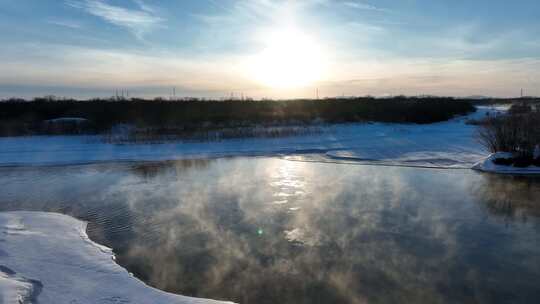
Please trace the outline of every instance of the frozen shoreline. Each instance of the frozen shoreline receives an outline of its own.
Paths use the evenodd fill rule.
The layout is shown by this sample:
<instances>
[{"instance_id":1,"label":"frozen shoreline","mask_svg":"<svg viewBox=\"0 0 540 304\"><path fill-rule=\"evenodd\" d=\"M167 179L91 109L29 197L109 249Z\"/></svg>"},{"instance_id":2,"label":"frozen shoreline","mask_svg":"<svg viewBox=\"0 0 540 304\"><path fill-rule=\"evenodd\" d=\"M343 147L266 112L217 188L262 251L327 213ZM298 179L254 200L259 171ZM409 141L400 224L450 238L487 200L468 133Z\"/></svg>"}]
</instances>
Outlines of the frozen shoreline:
<instances>
[{"instance_id":1,"label":"frozen shoreline","mask_svg":"<svg viewBox=\"0 0 540 304\"><path fill-rule=\"evenodd\" d=\"M517 167L509 166L498 165L493 162L496 158L511 158L513 154L504 152L500 152L492 154L482 161L479 162L473 166L473 169L478 171L491 173L511 175L540 175L540 167L535 166L531 166L522 168Z\"/></svg>"},{"instance_id":2,"label":"frozen shoreline","mask_svg":"<svg viewBox=\"0 0 540 304\"><path fill-rule=\"evenodd\" d=\"M204 299L193 298L167 293L148 286L131 275L114 261L112 250L91 241L86 234L86 223L65 215L41 212L1 212L0 217L0 241L2 245L0 251L0 302L8 304L31 303L53 304L70 303L104 303L148 303L208 304L231 303Z\"/></svg>"},{"instance_id":3,"label":"frozen shoreline","mask_svg":"<svg viewBox=\"0 0 540 304\"><path fill-rule=\"evenodd\" d=\"M0 166L66 165L118 161L157 161L193 158L210 158L234 156L275 156L305 154L318 154L333 160L357 161L423 167L448 168L471 168L489 154L474 139L475 126L466 124L467 120L483 117L488 112L501 112L500 108L486 107L479 107L476 113L456 118L449 121L424 125L408 124L362 123L320 126L324 131L320 134L274 138L251 138L204 142L185 141L169 142L158 144L108 144L99 136L43 136L0 138Z\"/></svg>"}]
</instances>

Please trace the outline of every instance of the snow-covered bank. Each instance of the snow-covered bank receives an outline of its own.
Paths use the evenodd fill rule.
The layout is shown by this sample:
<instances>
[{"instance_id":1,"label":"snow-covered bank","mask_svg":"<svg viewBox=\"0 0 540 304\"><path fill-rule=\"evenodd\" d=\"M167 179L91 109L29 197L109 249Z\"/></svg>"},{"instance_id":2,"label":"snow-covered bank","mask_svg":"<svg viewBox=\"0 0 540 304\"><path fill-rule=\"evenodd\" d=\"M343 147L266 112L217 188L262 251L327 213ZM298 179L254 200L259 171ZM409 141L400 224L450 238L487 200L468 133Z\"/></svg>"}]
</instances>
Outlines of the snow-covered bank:
<instances>
[{"instance_id":1,"label":"snow-covered bank","mask_svg":"<svg viewBox=\"0 0 540 304\"><path fill-rule=\"evenodd\" d=\"M211 300L193 298L171 294L149 287L131 275L124 269L114 262L112 251L89 240L86 234L86 223L80 221L65 215L35 212L7 212L0 214L0 303L12 304L31 303L53 304L72 303L82 304L87 303L139 303L144 304L153 303L212 304L225 303Z\"/></svg>"},{"instance_id":2,"label":"snow-covered bank","mask_svg":"<svg viewBox=\"0 0 540 304\"><path fill-rule=\"evenodd\" d=\"M336 160L377 162L415 166L469 168L488 155L474 139L475 126L465 124L467 120L484 117L486 113L502 111L498 108L480 107L476 113L444 122L424 125L408 124L365 123L322 126L323 132L319 134L278 138L255 138L237 139L209 142L169 142L161 144L132 144L120 145L107 143L98 136L45 136L0 138L0 166L10 166L74 164L113 161L148 161L229 156L276 155L286 155L312 153L321 154Z\"/></svg>"},{"instance_id":3,"label":"snow-covered bank","mask_svg":"<svg viewBox=\"0 0 540 304\"><path fill-rule=\"evenodd\" d=\"M502 165L498 165L494 163L494 160L498 158L510 158L514 156L510 153L503 152L499 152L490 155L490 156L474 165L473 169L484 172L513 175L540 175L540 167L535 166L523 167L518 167Z\"/></svg>"}]
</instances>

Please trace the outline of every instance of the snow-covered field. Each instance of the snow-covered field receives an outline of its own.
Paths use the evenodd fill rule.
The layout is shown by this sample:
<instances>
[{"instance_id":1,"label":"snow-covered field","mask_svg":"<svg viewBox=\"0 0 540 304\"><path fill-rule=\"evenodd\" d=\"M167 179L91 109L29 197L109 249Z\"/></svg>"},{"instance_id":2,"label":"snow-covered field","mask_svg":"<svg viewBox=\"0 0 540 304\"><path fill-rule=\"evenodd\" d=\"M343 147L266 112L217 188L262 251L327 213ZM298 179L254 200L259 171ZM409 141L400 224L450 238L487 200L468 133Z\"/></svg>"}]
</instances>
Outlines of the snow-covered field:
<instances>
[{"instance_id":1,"label":"snow-covered field","mask_svg":"<svg viewBox=\"0 0 540 304\"><path fill-rule=\"evenodd\" d=\"M500 111L500 108L480 107L477 112L465 117L460 117L450 121L425 125L373 123L362 123L338 125L322 127L322 134L276 138L258 138L236 139L208 142L171 142L160 144L111 144L104 141L98 136L43 136L0 138L0 166L77 164L110 161L147 161L230 156L277 155L318 154L334 160L356 161L392 165L401 165L425 167L458 168L470 168L489 154L474 139L475 126L465 124L466 119L482 117L488 112Z\"/></svg>"},{"instance_id":2,"label":"snow-covered field","mask_svg":"<svg viewBox=\"0 0 540 304\"><path fill-rule=\"evenodd\" d=\"M167 293L147 286L142 282L132 276L124 269L114 262L112 251L91 241L86 234L86 223L64 215L50 213L30 212L6 212L0 214L0 303L9 304L31 303L52 304L109 304L116 303L167 304L171 303L194 304L212 304L225 303L211 300L191 298Z\"/></svg>"}]
</instances>

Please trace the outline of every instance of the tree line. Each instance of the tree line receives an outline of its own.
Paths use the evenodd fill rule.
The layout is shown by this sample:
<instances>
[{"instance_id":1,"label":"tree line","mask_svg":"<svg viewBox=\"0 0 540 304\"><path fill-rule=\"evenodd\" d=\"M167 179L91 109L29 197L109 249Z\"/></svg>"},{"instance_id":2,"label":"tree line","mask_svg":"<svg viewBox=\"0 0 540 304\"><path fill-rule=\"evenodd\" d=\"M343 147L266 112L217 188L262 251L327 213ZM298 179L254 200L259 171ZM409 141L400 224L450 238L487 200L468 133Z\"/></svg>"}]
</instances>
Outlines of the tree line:
<instances>
[{"instance_id":1,"label":"tree line","mask_svg":"<svg viewBox=\"0 0 540 304\"><path fill-rule=\"evenodd\" d=\"M102 133L119 124L128 124L141 128L180 128L184 130L210 128L262 125L297 125L319 123L344 123L364 121L423 124L444 121L458 115L463 115L476 110L470 100L461 100L450 98L428 97L408 97L401 96L390 98L375 98L369 97L314 100L305 99L297 100L193 100L174 101L166 100L125 99L61 100L46 98L30 100L12 99L0 102L0 136L34 134L46 134L51 132L46 121L66 117L84 118L88 122L76 132L90 133Z\"/></svg>"}]
</instances>

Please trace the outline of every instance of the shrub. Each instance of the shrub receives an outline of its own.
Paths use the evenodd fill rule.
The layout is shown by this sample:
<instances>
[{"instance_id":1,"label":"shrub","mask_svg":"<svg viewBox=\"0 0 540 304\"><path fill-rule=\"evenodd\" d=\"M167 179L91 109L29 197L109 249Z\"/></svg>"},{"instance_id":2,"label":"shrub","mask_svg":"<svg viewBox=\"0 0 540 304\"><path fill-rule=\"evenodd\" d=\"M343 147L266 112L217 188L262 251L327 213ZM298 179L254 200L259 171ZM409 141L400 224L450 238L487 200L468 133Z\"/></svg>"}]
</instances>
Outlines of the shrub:
<instances>
[{"instance_id":1,"label":"shrub","mask_svg":"<svg viewBox=\"0 0 540 304\"><path fill-rule=\"evenodd\" d=\"M493 160L493 163L497 165L509 166L513 164L514 163L514 159L512 158L497 158Z\"/></svg>"},{"instance_id":2,"label":"shrub","mask_svg":"<svg viewBox=\"0 0 540 304\"><path fill-rule=\"evenodd\" d=\"M509 112L511 114L524 114L529 113L533 110L532 109L531 105L522 103L515 103L510 107Z\"/></svg>"},{"instance_id":3,"label":"shrub","mask_svg":"<svg viewBox=\"0 0 540 304\"><path fill-rule=\"evenodd\" d=\"M540 112L536 111L531 111L526 113L510 113L506 115L486 118L479 126L477 132L477 137L481 144L487 149L492 152L507 152L514 153L517 157L532 159L534 155L536 147L540 144Z\"/></svg>"},{"instance_id":4,"label":"shrub","mask_svg":"<svg viewBox=\"0 0 540 304\"><path fill-rule=\"evenodd\" d=\"M533 160L532 158L524 157L518 157L513 159L513 164L511 164L515 167L523 168L531 166L533 164Z\"/></svg>"}]
</instances>

